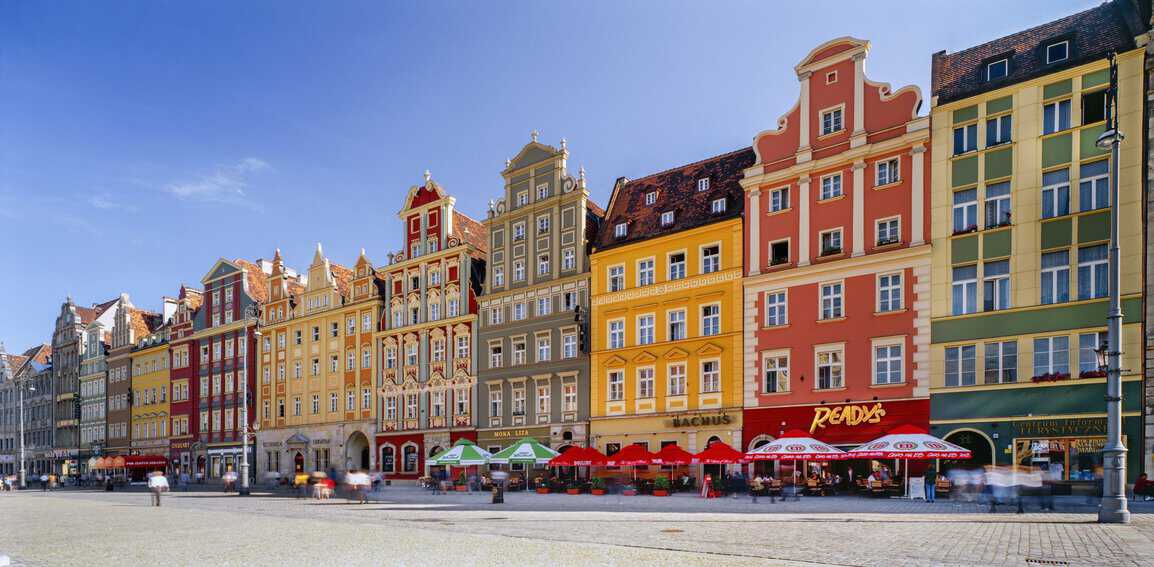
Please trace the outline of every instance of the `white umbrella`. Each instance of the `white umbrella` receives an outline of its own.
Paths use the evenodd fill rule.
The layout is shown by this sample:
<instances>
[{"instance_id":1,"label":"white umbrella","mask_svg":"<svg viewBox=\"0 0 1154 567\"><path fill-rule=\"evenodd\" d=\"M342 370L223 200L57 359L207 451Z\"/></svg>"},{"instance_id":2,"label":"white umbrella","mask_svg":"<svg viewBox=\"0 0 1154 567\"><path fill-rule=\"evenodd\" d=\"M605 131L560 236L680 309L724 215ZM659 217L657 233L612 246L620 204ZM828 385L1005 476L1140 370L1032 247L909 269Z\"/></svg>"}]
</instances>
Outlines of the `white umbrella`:
<instances>
[{"instance_id":1,"label":"white umbrella","mask_svg":"<svg viewBox=\"0 0 1154 567\"><path fill-rule=\"evenodd\" d=\"M971 459L971 451L928 434L923 430L910 425L903 425L894 429L888 434L849 451L849 458L917 460L942 459ZM908 468L907 462L905 473L907 497L909 497Z\"/></svg>"},{"instance_id":2,"label":"white umbrella","mask_svg":"<svg viewBox=\"0 0 1154 567\"><path fill-rule=\"evenodd\" d=\"M746 453L746 457L751 460L810 460L821 461L846 459L848 455L843 451L827 444L807 436L799 430L791 430L783 437L770 442Z\"/></svg>"}]
</instances>

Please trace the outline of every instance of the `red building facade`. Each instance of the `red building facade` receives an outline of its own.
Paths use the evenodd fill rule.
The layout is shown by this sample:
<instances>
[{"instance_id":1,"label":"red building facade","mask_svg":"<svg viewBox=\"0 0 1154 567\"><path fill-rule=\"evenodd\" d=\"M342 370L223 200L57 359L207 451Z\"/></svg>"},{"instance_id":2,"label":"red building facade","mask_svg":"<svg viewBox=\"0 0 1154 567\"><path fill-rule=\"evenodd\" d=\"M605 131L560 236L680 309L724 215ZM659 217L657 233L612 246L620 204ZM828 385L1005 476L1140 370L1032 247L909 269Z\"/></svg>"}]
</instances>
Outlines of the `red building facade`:
<instances>
[{"instance_id":1,"label":"red building facade","mask_svg":"<svg viewBox=\"0 0 1154 567\"><path fill-rule=\"evenodd\" d=\"M173 471L184 472L191 476L195 474L192 445L199 436L197 381L199 364L197 343L193 338L196 313L202 302L201 291L182 286L177 298L170 329L170 414L171 418L169 455Z\"/></svg>"},{"instance_id":2,"label":"red building facade","mask_svg":"<svg viewBox=\"0 0 1154 567\"><path fill-rule=\"evenodd\" d=\"M463 437L476 441L477 339L477 297L484 281L487 235L484 226L454 209L454 200L426 174L425 185L411 189L398 216L404 224L403 250L389 256L389 264L376 270L383 283L385 312L376 338L382 362L380 424L376 438L377 462L386 477L412 479L425 474L425 460Z\"/></svg>"},{"instance_id":3,"label":"red building facade","mask_svg":"<svg viewBox=\"0 0 1154 567\"><path fill-rule=\"evenodd\" d=\"M748 451L796 427L832 444L855 445L875 438L896 425L907 423L929 428L929 277L930 273L928 149L929 119L918 116L921 94L912 85L891 93L888 85L868 81L863 70L870 44L851 38L839 38L817 47L795 68L800 84L799 101L779 120L777 129L758 134L753 142L758 161L746 171L745 245L745 376L744 445Z\"/></svg>"}]
</instances>

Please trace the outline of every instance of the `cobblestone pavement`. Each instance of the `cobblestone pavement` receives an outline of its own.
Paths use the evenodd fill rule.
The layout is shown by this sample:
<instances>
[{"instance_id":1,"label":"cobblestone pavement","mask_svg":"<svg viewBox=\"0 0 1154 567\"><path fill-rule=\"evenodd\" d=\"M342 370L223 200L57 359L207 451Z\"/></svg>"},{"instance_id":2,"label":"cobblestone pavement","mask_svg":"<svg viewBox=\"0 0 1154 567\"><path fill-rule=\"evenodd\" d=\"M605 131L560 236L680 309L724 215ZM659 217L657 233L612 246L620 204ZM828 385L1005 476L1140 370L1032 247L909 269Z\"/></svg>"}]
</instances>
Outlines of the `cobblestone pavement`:
<instances>
[{"instance_id":1,"label":"cobblestone pavement","mask_svg":"<svg viewBox=\"0 0 1154 567\"><path fill-rule=\"evenodd\" d=\"M1136 513L1132 525L1097 525L1089 508L1057 513L987 513L978 504L850 498L810 498L784 504L727 499L706 501L682 494L671 498L508 494L504 505L491 505L486 494L432 495L412 489L390 488L363 506L340 500L318 501L260 495L248 498L209 492L173 493L159 510L148 506L147 493L62 492L47 494L33 492L0 496L0 552L29 567L64 565L241 564L254 565L496 565L786 565L921 566L1154 565L1154 514Z\"/></svg>"}]
</instances>

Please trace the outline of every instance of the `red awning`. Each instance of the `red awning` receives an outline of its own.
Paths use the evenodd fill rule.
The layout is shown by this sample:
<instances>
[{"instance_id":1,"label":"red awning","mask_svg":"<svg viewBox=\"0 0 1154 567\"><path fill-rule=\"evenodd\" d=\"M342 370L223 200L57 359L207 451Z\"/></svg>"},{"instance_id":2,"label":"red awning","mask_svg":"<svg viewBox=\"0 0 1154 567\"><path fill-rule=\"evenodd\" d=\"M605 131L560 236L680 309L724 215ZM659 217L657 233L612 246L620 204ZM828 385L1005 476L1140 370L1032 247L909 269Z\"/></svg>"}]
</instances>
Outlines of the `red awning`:
<instances>
[{"instance_id":1,"label":"red awning","mask_svg":"<svg viewBox=\"0 0 1154 567\"><path fill-rule=\"evenodd\" d=\"M628 445L616 453L607 457L604 464L608 466L630 466L647 465L653 463L654 454L649 452L643 445Z\"/></svg>"},{"instance_id":2,"label":"red awning","mask_svg":"<svg viewBox=\"0 0 1154 567\"><path fill-rule=\"evenodd\" d=\"M697 463L706 464L732 464L741 463L746 461L744 454L734 449L723 442L717 441L712 444L705 450L697 454L694 459Z\"/></svg>"},{"instance_id":3,"label":"red awning","mask_svg":"<svg viewBox=\"0 0 1154 567\"><path fill-rule=\"evenodd\" d=\"M549 466L598 466L603 465L606 459L604 455L594 448L588 447L574 447L553 458L549 463Z\"/></svg>"},{"instance_id":4,"label":"red awning","mask_svg":"<svg viewBox=\"0 0 1154 567\"><path fill-rule=\"evenodd\" d=\"M653 462L656 464L667 465L687 465L692 463L694 456L675 444L663 446L654 456Z\"/></svg>"},{"instance_id":5,"label":"red awning","mask_svg":"<svg viewBox=\"0 0 1154 567\"><path fill-rule=\"evenodd\" d=\"M147 468L166 469L168 462L167 457L154 455L130 455L124 457L124 468Z\"/></svg>"}]
</instances>

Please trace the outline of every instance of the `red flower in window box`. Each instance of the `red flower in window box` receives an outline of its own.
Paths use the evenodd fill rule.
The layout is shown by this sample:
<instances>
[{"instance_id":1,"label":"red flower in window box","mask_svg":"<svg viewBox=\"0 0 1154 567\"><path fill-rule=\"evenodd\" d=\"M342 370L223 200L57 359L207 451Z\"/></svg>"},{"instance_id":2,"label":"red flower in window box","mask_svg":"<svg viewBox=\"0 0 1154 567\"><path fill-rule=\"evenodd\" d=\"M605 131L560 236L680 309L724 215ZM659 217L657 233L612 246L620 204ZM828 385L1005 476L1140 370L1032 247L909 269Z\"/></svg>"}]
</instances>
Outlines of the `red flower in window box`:
<instances>
[{"instance_id":1,"label":"red flower in window box","mask_svg":"<svg viewBox=\"0 0 1154 567\"><path fill-rule=\"evenodd\" d=\"M1100 378L1107 377L1107 372L1104 370L1092 370L1090 371L1084 371L1080 372L1079 377L1082 378Z\"/></svg>"},{"instance_id":2,"label":"red flower in window box","mask_svg":"<svg viewBox=\"0 0 1154 567\"><path fill-rule=\"evenodd\" d=\"M1046 373L1046 374L1032 377L1032 381L1036 383L1061 381L1063 380L1067 380L1071 377L1069 373Z\"/></svg>"}]
</instances>

